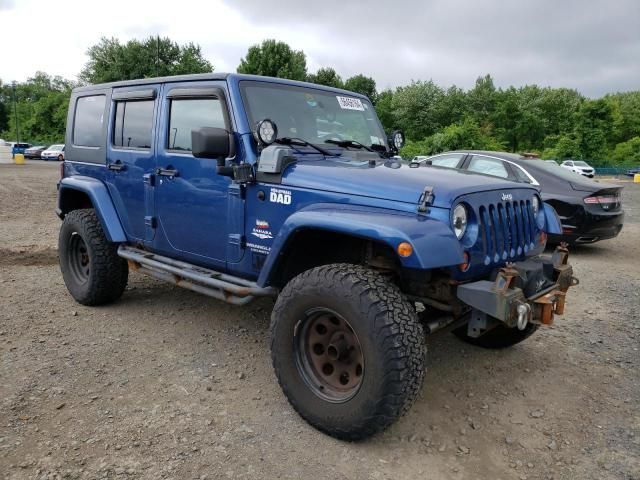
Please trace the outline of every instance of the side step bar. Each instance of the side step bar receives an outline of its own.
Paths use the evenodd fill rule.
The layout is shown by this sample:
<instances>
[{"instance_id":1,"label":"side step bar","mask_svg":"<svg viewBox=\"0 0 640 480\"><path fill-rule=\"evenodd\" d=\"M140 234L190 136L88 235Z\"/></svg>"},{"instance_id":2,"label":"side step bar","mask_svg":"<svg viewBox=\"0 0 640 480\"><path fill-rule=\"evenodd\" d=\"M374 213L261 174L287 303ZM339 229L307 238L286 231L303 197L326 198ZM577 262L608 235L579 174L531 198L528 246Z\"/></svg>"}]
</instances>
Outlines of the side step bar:
<instances>
[{"instance_id":1,"label":"side step bar","mask_svg":"<svg viewBox=\"0 0 640 480\"><path fill-rule=\"evenodd\" d=\"M130 269L135 270L153 277L235 305L244 305L259 296L277 296L277 289L270 287L259 287L256 283L237 277L144 251L130 246L122 245L118 249L118 255L128 261Z\"/></svg>"}]
</instances>

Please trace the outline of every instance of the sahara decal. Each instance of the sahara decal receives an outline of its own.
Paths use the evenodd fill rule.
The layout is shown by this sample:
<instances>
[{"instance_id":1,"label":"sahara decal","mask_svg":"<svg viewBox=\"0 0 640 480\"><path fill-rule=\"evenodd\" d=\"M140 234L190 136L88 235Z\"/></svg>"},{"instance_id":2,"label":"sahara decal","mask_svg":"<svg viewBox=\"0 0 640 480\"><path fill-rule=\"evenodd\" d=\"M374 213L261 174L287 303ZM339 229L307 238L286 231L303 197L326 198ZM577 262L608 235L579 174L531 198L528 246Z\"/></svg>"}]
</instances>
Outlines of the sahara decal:
<instances>
[{"instance_id":1,"label":"sahara decal","mask_svg":"<svg viewBox=\"0 0 640 480\"><path fill-rule=\"evenodd\" d=\"M268 221L256 219L256 224L252 231L251 235L261 239L271 239L273 238Z\"/></svg>"}]
</instances>

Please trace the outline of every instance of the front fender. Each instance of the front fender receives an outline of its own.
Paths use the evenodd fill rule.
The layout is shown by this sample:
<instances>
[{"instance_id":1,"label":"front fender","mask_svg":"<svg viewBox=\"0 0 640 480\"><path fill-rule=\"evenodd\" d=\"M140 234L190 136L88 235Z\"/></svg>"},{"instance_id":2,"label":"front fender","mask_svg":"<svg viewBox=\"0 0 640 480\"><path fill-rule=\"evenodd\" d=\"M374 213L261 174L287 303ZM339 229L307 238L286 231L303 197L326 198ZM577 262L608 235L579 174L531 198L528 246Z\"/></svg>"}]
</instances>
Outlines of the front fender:
<instances>
[{"instance_id":1,"label":"front fender","mask_svg":"<svg viewBox=\"0 0 640 480\"><path fill-rule=\"evenodd\" d=\"M395 252L399 243L406 241L413 245L413 253L408 257L397 257L403 267L417 269L430 269L460 264L464 262L463 249L449 226L438 220L427 216L373 208L331 204L323 206L316 206L301 210L289 216L275 238L268 256L257 282L261 286L267 286L280 259L294 233L307 229L322 230L345 234L386 244Z\"/></svg>"},{"instance_id":2,"label":"front fender","mask_svg":"<svg viewBox=\"0 0 640 480\"><path fill-rule=\"evenodd\" d=\"M85 193L90 199L100 221L107 238L111 242L126 242L126 236L114 206L106 185L101 181L91 177L81 176L70 176L62 179L59 184L58 203L58 212L62 216L69 212L65 208L64 197L72 191L79 191Z\"/></svg>"},{"instance_id":3,"label":"front fender","mask_svg":"<svg viewBox=\"0 0 640 480\"><path fill-rule=\"evenodd\" d=\"M549 203L543 202L543 206L545 219L545 224L544 231L548 234L563 234L562 225L559 217L556 211Z\"/></svg>"}]
</instances>

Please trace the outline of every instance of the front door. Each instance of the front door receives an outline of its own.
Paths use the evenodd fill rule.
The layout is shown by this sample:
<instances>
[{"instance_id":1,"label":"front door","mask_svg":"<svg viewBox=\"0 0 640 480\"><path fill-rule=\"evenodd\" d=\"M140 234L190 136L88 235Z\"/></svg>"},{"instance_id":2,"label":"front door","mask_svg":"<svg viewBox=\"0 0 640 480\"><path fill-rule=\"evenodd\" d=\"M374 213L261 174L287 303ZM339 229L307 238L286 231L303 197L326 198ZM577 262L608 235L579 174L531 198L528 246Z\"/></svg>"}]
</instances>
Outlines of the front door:
<instances>
[{"instance_id":1,"label":"front door","mask_svg":"<svg viewBox=\"0 0 640 480\"><path fill-rule=\"evenodd\" d=\"M157 251L214 267L224 268L229 234L229 216L242 218L242 210L232 211L238 204L235 200L229 201L230 191L234 189L230 178L216 174L216 160L195 158L191 153L191 130L200 127L218 127L232 131L222 85L217 82L197 83L165 84L161 108L160 131L158 135L155 186L156 214L158 222L154 246Z\"/></svg>"},{"instance_id":2,"label":"front door","mask_svg":"<svg viewBox=\"0 0 640 480\"><path fill-rule=\"evenodd\" d=\"M145 85L143 86L118 88L113 91L107 143L107 170L106 181L115 206L127 236L130 240L148 244L153 238L154 231L149 224L153 214L153 197L148 180L155 167L154 152L155 123L158 107L159 85Z\"/></svg>"}]
</instances>

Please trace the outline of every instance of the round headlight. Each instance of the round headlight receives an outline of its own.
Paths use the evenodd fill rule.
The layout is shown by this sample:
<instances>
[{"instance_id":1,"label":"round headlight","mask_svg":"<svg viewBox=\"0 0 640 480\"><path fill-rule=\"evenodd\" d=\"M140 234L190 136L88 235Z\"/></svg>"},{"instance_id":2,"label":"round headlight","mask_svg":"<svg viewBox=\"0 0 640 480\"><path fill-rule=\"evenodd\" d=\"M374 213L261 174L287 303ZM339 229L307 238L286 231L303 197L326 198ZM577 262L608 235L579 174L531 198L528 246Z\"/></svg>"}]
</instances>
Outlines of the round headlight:
<instances>
[{"instance_id":1,"label":"round headlight","mask_svg":"<svg viewBox=\"0 0 640 480\"><path fill-rule=\"evenodd\" d=\"M273 143L277 138L277 127L275 123L269 119L264 119L257 124L256 129L256 135L259 142L264 145L269 145Z\"/></svg>"},{"instance_id":2,"label":"round headlight","mask_svg":"<svg viewBox=\"0 0 640 480\"><path fill-rule=\"evenodd\" d=\"M464 236L467 226L467 210L463 204L459 204L453 209L452 218L452 225L454 232L456 236L459 240Z\"/></svg>"},{"instance_id":3,"label":"round headlight","mask_svg":"<svg viewBox=\"0 0 640 480\"><path fill-rule=\"evenodd\" d=\"M534 215L535 216L537 216L538 213L540 208L540 203L539 199L537 195L534 195L533 199L532 197L532 203L531 203Z\"/></svg>"}]
</instances>

